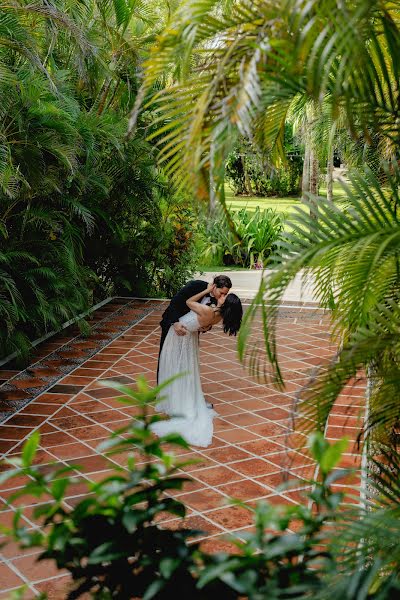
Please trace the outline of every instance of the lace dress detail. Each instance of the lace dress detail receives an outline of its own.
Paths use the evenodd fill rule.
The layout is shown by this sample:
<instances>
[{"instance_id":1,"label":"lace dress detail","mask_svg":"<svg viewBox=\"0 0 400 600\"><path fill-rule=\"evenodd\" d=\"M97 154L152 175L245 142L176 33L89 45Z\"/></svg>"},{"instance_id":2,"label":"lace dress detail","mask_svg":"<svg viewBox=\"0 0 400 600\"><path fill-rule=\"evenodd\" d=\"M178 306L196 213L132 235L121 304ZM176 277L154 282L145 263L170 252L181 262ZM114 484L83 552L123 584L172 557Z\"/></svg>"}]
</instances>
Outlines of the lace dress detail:
<instances>
[{"instance_id":1,"label":"lace dress detail","mask_svg":"<svg viewBox=\"0 0 400 600\"><path fill-rule=\"evenodd\" d=\"M160 357L159 378L159 383L179 373L186 373L174 381L162 391L160 401L157 405L157 410L165 413L173 418L153 424L152 429L157 435L162 436L171 433L179 433L191 445L205 447L211 444L213 433L213 418L216 412L207 408L201 386L200 376L198 331L200 327L196 313L191 311L178 320L187 328L187 335L178 337L172 325L170 328L164 343Z\"/></svg>"}]
</instances>

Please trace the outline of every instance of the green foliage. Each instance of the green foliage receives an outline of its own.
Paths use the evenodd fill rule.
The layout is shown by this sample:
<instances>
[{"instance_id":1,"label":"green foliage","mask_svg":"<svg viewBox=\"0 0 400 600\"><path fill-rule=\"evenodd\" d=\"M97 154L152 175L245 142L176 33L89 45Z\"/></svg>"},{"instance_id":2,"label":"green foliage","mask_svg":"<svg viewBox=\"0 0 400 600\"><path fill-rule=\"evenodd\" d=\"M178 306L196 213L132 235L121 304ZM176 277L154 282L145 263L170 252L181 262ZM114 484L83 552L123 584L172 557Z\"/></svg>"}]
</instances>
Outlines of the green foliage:
<instances>
[{"instance_id":1,"label":"green foliage","mask_svg":"<svg viewBox=\"0 0 400 600\"><path fill-rule=\"evenodd\" d=\"M285 197L300 194L300 180L302 169L302 159L298 148L293 145L293 138L289 133L292 129L287 125L287 136L285 136L285 145L286 155L284 163L277 167L272 165L269 160L265 157L251 144L243 141L230 152L226 164L226 178L233 188L235 195L248 195Z\"/></svg>"},{"instance_id":2,"label":"green foliage","mask_svg":"<svg viewBox=\"0 0 400 600\"><path fill-rule=\"evenodd\" d=\"M177 198L172 196L172 204L164 208L163 229L163 245L159 243L157 252L153 258L154 262L154 270L153 283L156 293L160 293L166 297L171 297L192 278L197 269L198 260L195 247L196 216L192 207L185 198Z\"/></svg>"},{"instance_id":3,"label":"green foliage","mask_svg":"<svg viewBox=\"0 0 400 600\"><path fill-rule=\"evenodd\" d=\"M381 134L381 151L387 156L394 153L400 130L396 121L398 68L396 59L399 49L398 6L378 0L347 2L339 9L335 0L325 2L289 0L283 3L261 2L228 2L218 11L214 11L215 3L189 1L174 15L173 22L157 39L151 48L143 85L142 97L148 92L163 118L169 121L169 128L160 128L159 145L168 172L183 185L196 185L200 194L206 195L208 178L198 176L206 164L210 167L212 177L222 186L226 158L242 135L255 140L262 151L277 160L284 158L285 127L292 103L298 96L319 106L328 97L329 117L335 123L339 115L343 125L362 145L369 144L376 133ZM183 77L161 92L153 86L178 54L185 58L187 68ZM200 53L202 58L201 69L188 69ZM131 120L133 124L137 111L136 106Z\"/></svg>"},{"instance_id":4,"label":"green foliage","mask_svg":"<svg viewBox=\"0 0 400 600\"><path fill-rule=\"evenodd\" d=\"M20 0L2 9L0 24L0 222L0 358L14 352L27 358L32 341L88 309L90 305L111 295L163 295L175 291L185 277L190 278L192 264L190 244L174 258L174 280L169 270L161 278L156 267L169 263L175 230L169 216L163 218L163 204L178 205L181 201L156 165L152 146L144 140L143 132L126 141L127 114L135 101L140 53L150 41L146 36L162 23L163 13L160 9L122 2L58 2L52 7ZM144 117L140 125L148 126Z\"/></svg>"},{"instance_id":5,"label":"green foliage","mask_svg":"<svg viewBox=\"0 0 400 600\"><path fill-rule=\"evenodd\" d=\"M364 173L350 173L350 184L343 186L349 201L341 208L319 198L319 221L300 211L290 223L292 231L283 237L279 250L270 259L277 270L268 283L264 282L251 308L246 314L239 338L240 351L244 359L249 361L253 372L282 383L275 342L277 307L288 284L299 271L314 274L314 291L322 306L330 307L338 335L342 341L339 351L329 365L322 366L307 389L302 391L298 423L308 431L316 427L323 429L335 400L349 380L358 376L363 369L367 369L371 378L370 401L365 427L375 440L390 446L397 438L398 419L399 365L400 356L398 343L399 321L398 301L400 280L398 263L400 231L398 214L400 171L395 161L385 165L386 187L382 188L381 181L367 168ZM264 358L251 348L245 349L246 341L251 334L253 320L261 311L264 324L263 330L268 351L268 367Z\"/></svg>"},{"instance_id":6,"label":"green foliage","mask_svg":"<svg viewBox=\"0 0 400 600\"><path fill-rule=\"evenodd\" d=\"M1 483L24 474L30 476L30 482L8 498L8 502L34 496L44 501L35 508L32 517L40 528L27 530L20 519L22 511L17 510L12 529L2 528L3 532L17 540L23 548L41 548L38 560L53 560L59 569L66 569L73 577L66 598L73 599L90 593L93 598L136 598L166 600L173 595L178 598L192 597L199 600L224 598L238 600L242 597L257 600L264 598L304 600L311 597L326 600L341 597L347 600L387 599L400 585L397 567L400 563L398 548L400 496L394 482L400 471L400 456L387 467L380 465L380 474L374 484L379 495L374 501L373 510L343 504L343 495L331 487L349 472L336 469L347 443L344 439L330 445L319 432L309 438L310 452L319 468L320 476L317 481L304 481L304 505L278 506L261 501L254 507L233 501L238 506L254 514L254 531L240 532L240 539L233 535L228 538L237 548L234 554L206 554L193 539L201 532L178 526L171 530L159 524L160 517L167 514L182 519L185 515L185 506L168 493L178 490L189 480L180 469L188 464L165 452L162 446L188 448L184 439L172 434L156 440L150 426L161 418L148 408L169 381L152 390L143 378L138 378L135 391L117 383L105 382L123 393L122 402L137 407L138 413L132 424L117 431L98 448L113 458L122 453L127 468L118 468L109 476L95 483L87 482L87 494L70 509L64 502L70 487L76 482L75 467L44 469L33 465L40 442L40 434L34 433L24 447L21 458L10 459L0 478ZM389 563L397 569L388 571ZM386 525L392 528L386 536Z\"/></svg>"},{"instance_id":7,"label":"green foliage","mask_svg":"<svg viewBox=\"0 0 400 600\"><path fill-rule=\"evenodd\" d=\"M243 209L231 213L237 237L233 233L221 211L217 212L216 216L203 221L202 233L203 249L199 251L207 259L212 258L213 264L238 265L245 267L251 267L258 261L264 263L273 249L283 229L283 220L281 215L274 210L269 208L262 210L258 206L253 213Z\"/></svg>"}]
</instances>

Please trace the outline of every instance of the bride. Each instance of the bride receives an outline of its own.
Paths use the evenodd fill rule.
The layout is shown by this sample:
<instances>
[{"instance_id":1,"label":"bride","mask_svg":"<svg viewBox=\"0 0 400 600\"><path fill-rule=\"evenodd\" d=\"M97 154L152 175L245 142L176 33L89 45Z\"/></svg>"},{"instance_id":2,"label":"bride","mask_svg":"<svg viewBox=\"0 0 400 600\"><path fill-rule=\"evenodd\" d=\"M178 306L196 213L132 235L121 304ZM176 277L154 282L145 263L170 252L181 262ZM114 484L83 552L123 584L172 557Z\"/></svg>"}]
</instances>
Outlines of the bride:
<instances>
[{"instance_id":1,"label":"bride","mask_svg":"<svg viewBox=\"0 0 400 600\"><path fill-rule=\"evenodd\" d=\"M236 335L241 323L243 311L240 299L235 294L229 293L224 300L218 300L216 307L201 304L202 299L213 291L214 284L210 284L207 289L191 297L186 302L191 311L178 320L185 326L187 333L183 336L178 336L173 327L170 327L160 355L159 384L180 372L185 374L178 378L165 388L162 400L157 406L158 411L163 412L173 418L152 424L152 431L159 436L175 433L181 434L190 445L205 447L211 444L213 432L213 417L217 414L214 410L207 408L201 386L199 356L199 330L205 330L222 321L223 331L231 335Z\"/></svg>"}]
</instances>

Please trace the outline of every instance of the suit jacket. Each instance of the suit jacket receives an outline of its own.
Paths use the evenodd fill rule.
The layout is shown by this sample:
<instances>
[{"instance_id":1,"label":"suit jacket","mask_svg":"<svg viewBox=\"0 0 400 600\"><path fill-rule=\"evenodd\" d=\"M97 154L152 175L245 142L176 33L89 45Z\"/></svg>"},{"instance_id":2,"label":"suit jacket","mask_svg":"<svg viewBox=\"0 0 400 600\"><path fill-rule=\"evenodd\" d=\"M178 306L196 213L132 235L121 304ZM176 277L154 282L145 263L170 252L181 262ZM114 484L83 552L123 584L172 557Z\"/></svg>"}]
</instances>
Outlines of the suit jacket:
<instances>
[{"instance_id":1,"label":"suit jacket","mask_svg":"<svg viewBox=\"0 0 400 600\"><path fill-rule=\"evenodd\" d=\"M207 288L208 284L207 282L200 280L193 280L184 286L171 300L170 304L164 312L160 324L164 332L167 331L172 324L178 321L180 317L188 313L190 310L186 304L186 300L195 295L203 291Z\"/></svg>"}]
</instances>

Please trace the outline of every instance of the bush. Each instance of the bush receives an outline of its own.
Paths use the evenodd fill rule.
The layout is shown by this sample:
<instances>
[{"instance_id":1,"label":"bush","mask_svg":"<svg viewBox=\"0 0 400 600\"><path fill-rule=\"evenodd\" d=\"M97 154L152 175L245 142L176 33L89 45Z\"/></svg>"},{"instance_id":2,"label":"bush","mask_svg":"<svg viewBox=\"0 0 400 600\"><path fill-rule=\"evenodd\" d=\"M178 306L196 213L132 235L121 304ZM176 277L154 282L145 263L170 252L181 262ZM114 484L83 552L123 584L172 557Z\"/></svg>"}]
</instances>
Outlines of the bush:
<instances>
[{"instance_id":1,"label":"bush","mask_svg":"<svg viewBox=\"0 0 400 600\"><path fill-rule=\"evenodd\" d=\"M235 195L275 196L279 197L298 196L301 189L302 166L303 162L299 150L293 146L293 138L290 131L285 133L286 163L279 167L271 166L251 143L243 141L230 153L226 165L226 171L227 179L234 191Z\"/></svg>"},{"instance_id":2,"label":"bush","mask_svg":"<svg viewBox=\"0 0 400 600\"><path fill-rule=\"evenodd\" d=\"M17 509L12 530L3 530L26 548L39 547L42 551L37 560L49 559L71 574L73 582L67 598L71 600L88 593L98 599L131 599L136 598L166 600L172 597L217 600L248 598L252 600L270 599L345 598L349 600L388 598L399 583L396 573L379 572L382 556L363 568L360 564L360 546L351 538L344 554L339 542L346 538L351 527L341 494L332 490L332 485L349 471L334 470L347 443L344 439L331 445L318 433L310 437L310 449L319 466L320 480L303 482L312 486L303 506L275 506L261 501L255 508L247 507L254 515L254 531L240 534L245 541L230 537L237 548L236 554L207 554L191 539L200 533L180 527L170 530L158 525L159 518L164 512L184 518L185 508L181 502L168 496L168 491L181 489L187 479L179 474L179 467L186 465L162 450L165 443L187 448L186 442L175 434L156 440L149 429L160 417L149 414L148 405L168 382L154 389L149 388L144 379L139 377L135 391L116 383L106 382L124 394L123 402L139 407L139 413L132 425L116 432L98 448L113 454L128 453L127 469L119 469L112 475L97 483L88 483L88 495L69 510L64 503L70 485L74 483L73 467L51 472L32 465L40 440L38 433L34 433L24 447L21 458L8 461L14 467L1 474L0 482L25 473L32 479L22 491L18 491L7 500L11 503L24 495L45 496L46 503L36 507L33 514L39 529L27 529L20 522L21 509ZM384 526L384 509L377 516L367 511L367 531L360 520L357 530L365 548L375 522L375 528ZM359 559L346 575L345 569L350 563L352 548ZM359 583L351 588L346 582L347 575L353 581L356 576ZM337 588L346 589L346 595L336 593ZM384 540L383 528L379 539ZM350 511L353 519L359 517Z\"/></svg>"},{"instance_id":3,"label":"bush","mask_svg":"<svg viewBox=\"0 0 400 600\"><path fill-rule=\"evenodd\" d=\"M18 72L18 84L1 82L0 92L4 101L1 109L4 131L4 145L0 145L0 325L0 359L17 350L25 359L29 355L32 340L60 327L63 323L89 308L93 304L111 295L171 295L191 276L193 261L191 251L192 231L177 214L183 202L173 191L163 175L156 167L152 147L139 136L125 142L127 121L119 112L96 113L79 104L75 94L67 86L62 97L51 89L48 82L34 73ZM156 269L167 264L167 268L161 275ZM168 214L162 213L166 204L169 208Z\"/></svg>"},{"instance_id":4,"label":"bush","mask_svg":"<svg viewBox=\"0 0 400 600\"><path fill-rule=\"evenodd\" d=\"M175 200L173 207L168 210L163 220L164 243L159 245L158 250L154 258L154 269L152 277L153 287L155 293L168 297L172 296L191 279L197 268L197 255L195 247L195 228L196 218L190 204L185 199Z\"/></svg>"},{"instance_id":5,"label":"bush","mask_svg":"<svg viewBox=\"0 0 400 600\"><path fill-rule=\"evenodd\" d=\"M258 206L253 213L243 209L231 213L232 218L239 240L235 236L229 227L224 214L220 211L215 218L204 222L202 227L203 249L202 253L205 259L212 260L213 264L236 265L250 268L258 261L265 262L271 252L283 229L283 221L281 215L273 209L269 208L261 210Z\"/></svg>"}]
</instances>

